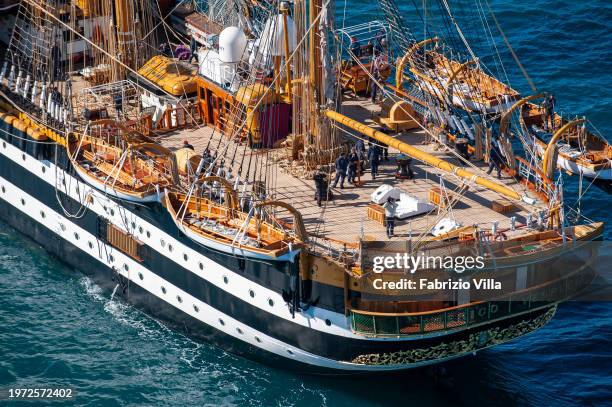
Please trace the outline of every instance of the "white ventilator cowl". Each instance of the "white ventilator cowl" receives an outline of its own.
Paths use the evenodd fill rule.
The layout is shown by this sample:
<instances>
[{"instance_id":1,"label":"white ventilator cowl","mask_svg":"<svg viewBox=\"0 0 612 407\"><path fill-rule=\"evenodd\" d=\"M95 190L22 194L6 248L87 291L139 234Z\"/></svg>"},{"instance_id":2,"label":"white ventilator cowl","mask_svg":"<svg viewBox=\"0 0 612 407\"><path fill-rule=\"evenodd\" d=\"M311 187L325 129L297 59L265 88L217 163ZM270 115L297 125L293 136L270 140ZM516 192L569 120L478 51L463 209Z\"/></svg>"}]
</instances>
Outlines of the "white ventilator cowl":
<instances>
[{"instance_id":1,"label":"white ventilator cowl","mask_svg":"<svg viewBox=\"0 0 612 407\"><path fill-rule=\"evenodd\" d=\"M236 63L242 60L247 44L247 40L245 35L239 27L231 26L224 29L219 36L219 59L225 63Z\"/></svg>"}]
</instances>

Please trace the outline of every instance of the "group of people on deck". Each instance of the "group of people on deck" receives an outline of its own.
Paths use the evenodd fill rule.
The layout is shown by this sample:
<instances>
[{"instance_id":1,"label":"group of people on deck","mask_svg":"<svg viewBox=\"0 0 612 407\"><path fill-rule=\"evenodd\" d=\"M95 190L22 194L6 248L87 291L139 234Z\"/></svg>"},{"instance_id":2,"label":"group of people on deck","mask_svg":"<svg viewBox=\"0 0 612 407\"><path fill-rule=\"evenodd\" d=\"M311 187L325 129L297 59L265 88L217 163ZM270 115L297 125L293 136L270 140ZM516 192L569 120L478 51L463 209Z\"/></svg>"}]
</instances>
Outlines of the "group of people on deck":
<instances>
[{"instance_id":1,"label":"group of people on deck","mask_svg":"<svg viewBox=\"0 0 612 407\"><path fill-rule=\"evenodd\" d=\"M347 178L349 183L358 186L355 181L359 174L365 173L366 163L369 163L372 179L375 180L379 172L380 161L388 159L388 147L369 141L367 150L366 152L365 144L363 139L359 139L348 155L344 152L335 160L335 176L333 186L335 189L340 181L340 188L344 189L344 183Z\"/></svg>"}]
</instances>

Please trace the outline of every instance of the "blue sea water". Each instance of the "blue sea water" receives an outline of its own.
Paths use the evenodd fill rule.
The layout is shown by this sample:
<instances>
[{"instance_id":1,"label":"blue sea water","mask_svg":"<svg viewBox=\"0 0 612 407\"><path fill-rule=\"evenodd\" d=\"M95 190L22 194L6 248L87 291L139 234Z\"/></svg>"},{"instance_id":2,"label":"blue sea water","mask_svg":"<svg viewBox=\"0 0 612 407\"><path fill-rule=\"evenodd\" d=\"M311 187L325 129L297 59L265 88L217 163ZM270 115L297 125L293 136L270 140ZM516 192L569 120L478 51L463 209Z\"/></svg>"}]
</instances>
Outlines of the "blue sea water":
<instances>
[{"instance_id":1,"label":"blue sea water","mask_svg":"<svg viewBox=\"0 0 612 407\"><path fill-rule=\"evenodd\" d=\"M400 375L364 378L317 378L269 368L232 355L207 344L197 343L165 327L137 310L111 298L81 274L46 254L43 249L0 222L0 387L68 386L76 388L76 405L245 405L278 406L480 405L595 406L612 405L612 303L569 303L561 306L555 319L540 331L517 340L444 365L444 377L434 377L429 369L419 369ZM563 111L586 114L602 133L612 138L610 115L612 95L612 5L609 1L498 0L491 2L498 19L525 67L538 87L555 93L558 107ZM609 195L592 186L583 202L583 213L592 219L612 222ZM469 39L482 30L474 19L473 0L449 1ZM364 16L376 17L376 2L354 1L347 3L347 25L364 21ZM525 93L530 89L508 53L504 50L503 56L511 83ZM401 2L403 12L415 26L420 24L409 1ZM577 180L567 179L566 194L577 192ZM487 45L473 41L479 55L488 53ZM343 15L343 1L336 3L338 18ZM612 234L609 226L605 236L609 241Z\"/></svg>"}]
</instances>

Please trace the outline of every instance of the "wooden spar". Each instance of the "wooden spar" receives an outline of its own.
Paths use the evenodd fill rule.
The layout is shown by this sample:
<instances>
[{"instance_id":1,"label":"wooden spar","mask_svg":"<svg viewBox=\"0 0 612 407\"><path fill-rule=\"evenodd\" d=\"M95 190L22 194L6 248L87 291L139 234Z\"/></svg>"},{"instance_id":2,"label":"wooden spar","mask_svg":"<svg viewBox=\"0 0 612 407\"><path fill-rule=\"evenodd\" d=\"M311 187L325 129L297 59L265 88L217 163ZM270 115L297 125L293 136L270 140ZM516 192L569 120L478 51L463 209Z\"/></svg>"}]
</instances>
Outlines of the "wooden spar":
<instances>
[{"instance_id":1,"label":"wooden spar","mask_svg":"<svg viewBox=\"0 0 612 407\"><path fill-rule=\"evenodd\" d=\"M289 10L288 6L286 2L282 2L280 6L280 11L283 17L283 26L285 58L286 82L286 90L287 98L291 103L291 80L290 57L289 41L288 22L288 16Z\"/></svg>"},{"instance_id":2,"label":"wooden spar","mask_svg":"<svg viewBox=\"0 0 612 407\"><path fill-rule=\"evenodd\" d=\"M569 129L585 122L585 119L577 119L567 123L560 128L555 132L547 146L543 156L542 163L542 172L545 174L549 174L547 166L550 154L551 154L557 142L562 135Z\"/></svg>"},{"instance_id":3,"label":"wooden spar","mask_svg":"<svg viewBox=\"0 0 612 407\"><path fill-rule=\"evenodd\" d=\"M525 97L516 102L509 110L502 115L500 122L500 134L504 135L507 131L510 118L513 112L520 107L531 100L543 97L544 96L543 92Z\"/></svg>"},{"instance_id":4,"label":"wooden spar","mask_svg":"<svg viewBox=\"0 0 612 407\"><path fill-rule=\"evenodd\" d=\"M465 69L471 65L476 64L478 63L478 59L473 59L462 64L454 71L452 73L448 81L446 88L447 94L450 93L450 89L454 81L460 73L464 71Z\"/></svg>"},{"instance_id":5,"label":"wooden spar","mask_svg":"<svg viewBox=\"0 0 612 407\"><path fill-rule=\"evenodd\" d=\"M531 199L520 195L515 191L507 187L479 176L423 151L416 147L410 145L341 114L327 109L324 114L329 118L339 123L397 149L402 152L418 160L426 163L444 171L473 182L495 192L499 193L511 199L518 200L522 200L529 203Z\"/></svg>"},{"instance_id":6,"label":"wooden spar","mask_svg":"<svg viewBox=\"0 0 612 407\"><path fill-rule=\"evenodd\" d=\"M428 44L433 42L437 43L439 40L438 36L433 38L427 39L413 45L409 48L404 56L400 59L396 68L396 82L395 86L397 90L402 90L403 73L403 69L407 61L409 60L411 56L417 49L427 45Z\"/></svg>"}]
</instances>

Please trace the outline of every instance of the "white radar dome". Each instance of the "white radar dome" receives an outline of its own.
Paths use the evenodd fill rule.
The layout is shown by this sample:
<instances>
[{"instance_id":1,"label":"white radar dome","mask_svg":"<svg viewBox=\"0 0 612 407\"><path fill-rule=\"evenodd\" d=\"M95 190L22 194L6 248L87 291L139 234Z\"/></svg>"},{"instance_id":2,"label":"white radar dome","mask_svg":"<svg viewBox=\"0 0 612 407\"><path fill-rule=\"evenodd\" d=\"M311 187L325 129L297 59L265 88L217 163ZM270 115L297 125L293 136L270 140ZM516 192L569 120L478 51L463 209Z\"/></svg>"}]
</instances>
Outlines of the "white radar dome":
<instances>
[{"instance_id":1,"label":"white radar dome","mask_svg":"<svg viewBox=\"0 0 612 407\"><path fill-rule=\"evenodd\" d=\"M225 63L236 63L241 61L243 57L247 44L247 39L240 27L230 26L221 31L219 38L219 59Z\"/></svg>"}]
</instances>

